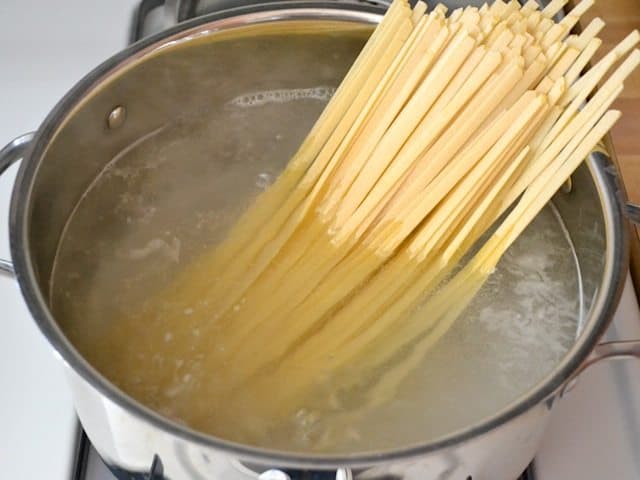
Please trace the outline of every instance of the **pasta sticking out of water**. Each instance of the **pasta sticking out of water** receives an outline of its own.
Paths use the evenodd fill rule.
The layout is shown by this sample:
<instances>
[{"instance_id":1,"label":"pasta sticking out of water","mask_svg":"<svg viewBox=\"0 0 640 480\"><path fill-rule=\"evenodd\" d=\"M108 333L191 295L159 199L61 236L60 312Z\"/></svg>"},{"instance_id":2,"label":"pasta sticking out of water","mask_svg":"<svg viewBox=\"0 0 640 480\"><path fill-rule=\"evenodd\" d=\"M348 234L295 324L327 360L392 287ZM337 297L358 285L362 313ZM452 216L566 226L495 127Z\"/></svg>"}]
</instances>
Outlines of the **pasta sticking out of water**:
<instances>
[{"instance_id":1,"label":"pasta sticking out of water","mask_svg":"<svg viewBox=\"0 0 640 480\"><path fill-rule=\"evenodd\" d=\"M236 412L251 410L262 422L253 422L245 438L265 432L311 399L321 383L342 376L341 385L369 389L371 401L359 407L363 412L392 398L396 387L449 328L491 274L502 256L621 115L609 107L622 90L624 81L640 62L639 33L634 32L587 72L581 74L602 42L596 36L604 24L598 18L579 35L570 35L570 30L593 2L582 0L558 24L552 19L565 2L553 1L541 12L535 4L497 1L480 9L468 7L450 13L441 5L430 9L421 1L412 10L406 0L395 0L284 172L262 193L231 230L225 240L181 272L161 294L166 310L156 311L153 298L125 320L129 323L160 315L165 326L185 321L182 312L188 311L206 358L198 359L214 394L182 409L184 421L197 428L214 419L220 431L236 429ZM192 333L165 338L188 352L194 339Z\"/></svg>"}]
</instances>

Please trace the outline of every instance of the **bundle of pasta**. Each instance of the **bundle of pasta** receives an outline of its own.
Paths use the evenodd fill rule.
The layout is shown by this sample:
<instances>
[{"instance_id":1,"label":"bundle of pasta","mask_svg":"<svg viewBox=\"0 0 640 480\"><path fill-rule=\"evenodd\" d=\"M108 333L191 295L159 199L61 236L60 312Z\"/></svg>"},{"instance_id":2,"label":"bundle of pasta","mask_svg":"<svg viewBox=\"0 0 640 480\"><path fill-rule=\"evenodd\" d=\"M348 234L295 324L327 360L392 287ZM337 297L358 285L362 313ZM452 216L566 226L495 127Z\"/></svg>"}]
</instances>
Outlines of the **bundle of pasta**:
<instances>
[{"instance_id":1,"label":"bundle of pasta","mask_svg":"<svg viewBox=\"0 0 640 480\"><path fill-rule=\"evenodd\" d=\"M634 49L640 37L635 31L583 74L602 41L596 36L605 24L596 18L579 35L569 34L593 0L583 0L559 22L552 20L567 1L554 0L541 11L534 0L520 6L516 0L454 10L448 17L442 4L429 11L421 1L412 9L406 0L395 0L309 134L280 177L244 214L223 242L190 266L163 292L163 323L188 332L197 327L199 335L174 335L174 348L199 353L198 391L203 401L178 403L175 415L197 427L223 433L238 405L274 422L290 413L322 383L341 376L340 385L366 384L374 405L392 396L396 385L448 328L493 270L502 255L620 116L608 108L623 88L623 82L640 61L640 52ZM150 304L127 321L140 322L157 313ZM496 229L481 246L476 243L493 225ZM479 250L463 265L459 265L475 245Z\"/></svg>"}]
</instances>

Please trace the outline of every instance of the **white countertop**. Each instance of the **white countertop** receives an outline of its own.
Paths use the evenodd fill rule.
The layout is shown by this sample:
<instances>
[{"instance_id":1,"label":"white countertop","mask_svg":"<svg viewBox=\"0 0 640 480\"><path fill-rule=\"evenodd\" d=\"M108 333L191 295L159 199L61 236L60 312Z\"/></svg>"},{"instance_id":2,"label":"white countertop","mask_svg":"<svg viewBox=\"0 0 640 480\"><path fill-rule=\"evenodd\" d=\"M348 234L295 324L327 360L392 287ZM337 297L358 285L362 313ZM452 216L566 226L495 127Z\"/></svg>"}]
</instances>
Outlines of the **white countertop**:
<instances>
[{"instance_id":1,"label":"white countertop","mask_svg":"<svg viewBox=\"0 0 640 480\"><path fill-rule=\"evenodd\" d=\"M70 87L92 68L126 45L127 35L135 0L1 0L0 5L0 144L4 144L16 136L36 129L48 112ZM67 479L72 454L75 420L70 397L61 367L29 315L17 287L11 280L0 276L0 407L0 477L8 479ZM7 220L9 199L16 169L15 165L0 181L0 257L7 258L9 254Z\"/></svg>"}]
</instances>

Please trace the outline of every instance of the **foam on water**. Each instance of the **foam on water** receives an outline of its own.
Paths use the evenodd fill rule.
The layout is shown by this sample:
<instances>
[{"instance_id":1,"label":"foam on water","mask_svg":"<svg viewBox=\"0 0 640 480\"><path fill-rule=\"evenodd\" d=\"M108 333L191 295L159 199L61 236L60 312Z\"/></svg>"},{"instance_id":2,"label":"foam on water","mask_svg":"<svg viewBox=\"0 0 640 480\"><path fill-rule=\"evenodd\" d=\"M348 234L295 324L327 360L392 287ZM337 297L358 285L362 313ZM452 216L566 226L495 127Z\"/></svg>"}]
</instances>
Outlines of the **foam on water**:
<instances>
[{"instance_id":1,"label":"foam on water","mask_svg":"<svg viewBox=\"0 0 640 480\"><path fill-rule=\"evenodd\" d=\"M236 107L244 108L259 107L271 103L287 103L293 101L309 99L326 102L332 97L335 92L335 88L326 86L315 86L317 87L305 88L282 89L258 91L246 94L236 97L228 103Z\"/></svg>"}]
</instances>

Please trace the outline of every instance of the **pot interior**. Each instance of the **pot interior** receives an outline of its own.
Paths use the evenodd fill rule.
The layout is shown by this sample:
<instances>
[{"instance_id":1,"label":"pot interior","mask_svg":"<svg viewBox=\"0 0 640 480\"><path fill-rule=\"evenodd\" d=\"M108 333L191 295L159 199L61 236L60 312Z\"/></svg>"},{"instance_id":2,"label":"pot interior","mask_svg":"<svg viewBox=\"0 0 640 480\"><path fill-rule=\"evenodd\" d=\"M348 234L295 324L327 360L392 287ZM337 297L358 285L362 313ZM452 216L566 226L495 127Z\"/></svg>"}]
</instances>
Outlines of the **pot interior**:
<instances>
[{"instance_id":1,"label":"pot interior","mask_svg":"<svg viewBox=\"0 0 640 480\"><path fill-rule=\"evenodd\" d=\"M479 423L518 401L552 374L591 318L589 309L603 277L606 242L603 207L590 169L585 165L574 175L571 193L559 193L502 260L494 275L452 329L430 351L411 362L410 373L394 389L393 400L378 404L375 394L379 379L392 376L399 363L406 365L411 354L408 350L354 388L345 388L342 378L317 380L313 396L291 409L285 419L263 418L245 402L226 402L217 383L218 372L207 369L207 354L217 346L215 332L206 330L207 318L195 318L189 308L168 324L164 315L150 315L145 323L126 322L129 312L165 287L183 269L218 243L245 208L274 181L315 121L366 40L371 28L358 22L314 21L283 21L213 33L203 28L144 50L109 74L86 93L56 130L38 168L32 190L29 231L30 253L41 289L59 326L81 355L120 390L167 417L219 438L285 451L354 454L423 444ZM123 125L109 125L107 117L119 105L127 111ZM275 393L265 389L265 399Z\"/></svg>"}]
</instances>

